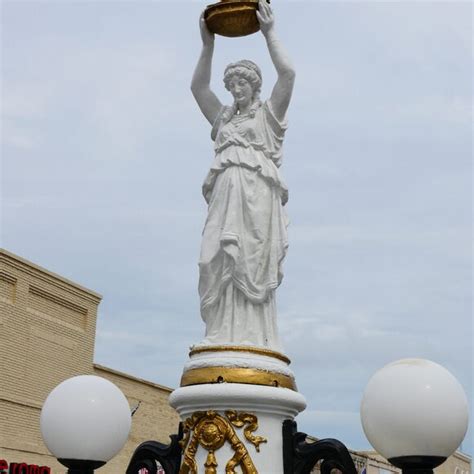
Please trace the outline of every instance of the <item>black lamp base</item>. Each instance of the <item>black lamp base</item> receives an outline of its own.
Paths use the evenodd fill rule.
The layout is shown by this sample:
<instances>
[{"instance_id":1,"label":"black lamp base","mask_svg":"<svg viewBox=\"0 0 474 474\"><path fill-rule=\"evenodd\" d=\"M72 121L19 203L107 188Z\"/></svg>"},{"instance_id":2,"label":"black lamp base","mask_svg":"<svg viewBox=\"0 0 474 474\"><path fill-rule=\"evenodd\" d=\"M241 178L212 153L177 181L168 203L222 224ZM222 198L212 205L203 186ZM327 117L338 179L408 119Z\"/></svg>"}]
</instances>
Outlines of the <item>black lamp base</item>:
<instances>
[{"instance_id":1,"label":"black lamp base","mask_svg":"<svg viewBox=\"0 0 474 474\"><path fill-rule=\"evenodd\" d=\"M106 462L102 461L74 460L76 459L57 459L60 463L68 468L68 474L93 474L95 469L99 468L106 464Z\"/></svg>"},{"instance_id":2,"label":"black lamp base","mask_svg":"<svg viewBox=\"0 0 474 474\"><path fill-rule=\"evenodd\" d=\"M399 468L402 469L403 474L432 474L434 469L443 463L448 458L437 456L401 456L388 459L390 463Z\"/></svg>"}]
</instances>

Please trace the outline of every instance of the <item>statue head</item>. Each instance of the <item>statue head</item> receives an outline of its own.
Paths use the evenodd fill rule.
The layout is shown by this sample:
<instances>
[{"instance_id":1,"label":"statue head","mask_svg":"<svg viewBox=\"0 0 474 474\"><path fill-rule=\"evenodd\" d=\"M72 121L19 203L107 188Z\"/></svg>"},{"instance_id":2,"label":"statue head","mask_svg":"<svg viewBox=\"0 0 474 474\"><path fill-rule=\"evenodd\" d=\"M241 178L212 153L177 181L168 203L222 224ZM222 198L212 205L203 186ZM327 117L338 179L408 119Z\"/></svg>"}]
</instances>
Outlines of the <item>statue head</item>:
<instances>
[{"instance_id":1,"label":"statue head","mask_svg":"<svg viewBox=\"0 0 474 474\"><path fill-rule=\"evenodd\" d=\"M232 63L227 66L224 72L224 83L227 90L230 90L230 81L234 76L241 77L248 81L252 88L253 92L253 102L257 101L259 98L262 82L262 76L260 68L253 62L249 60L242 60L235 63Z\"/></svg>"}]
</instances>

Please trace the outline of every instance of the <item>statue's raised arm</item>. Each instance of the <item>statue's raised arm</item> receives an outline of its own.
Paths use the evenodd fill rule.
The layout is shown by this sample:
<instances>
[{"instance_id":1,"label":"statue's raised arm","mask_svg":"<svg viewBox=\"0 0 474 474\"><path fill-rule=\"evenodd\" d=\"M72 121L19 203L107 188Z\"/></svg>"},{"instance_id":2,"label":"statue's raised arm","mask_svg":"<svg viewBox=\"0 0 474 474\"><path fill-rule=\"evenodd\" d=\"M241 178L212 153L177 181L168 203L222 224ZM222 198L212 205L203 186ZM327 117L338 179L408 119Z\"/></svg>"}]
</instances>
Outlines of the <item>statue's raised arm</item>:
<instances>
[{"instance_id":1,"label":"statue's raised arm","mask_svg":"<svg viewBox=\"0 0 474 474\"><path fill-rule=\"evenodd\" d=\"M215 94L210 88L210 84L214 46L214 34L210 33L207 27L203 13L199 21L201 36L203 45L201 53L192 78L191 89L194 96L203 114L212 125L214 123L219 112L222 107L221 103Z\"/></svg>"},{"instance_id":2,"label":"statue's raised arm","mask_svg":"<svg viewBox=\"0 0 474 474\"><path fill-rule=\"evenodd\" d=\"M290 102L294 84L295 76L295 71L289 58L283 47L277 37L274 26L274 16L270 6L265 0L259 0L259 8L256 13L260 26L261 31L265 38L272 61L278 74L278 78L271 95L270 102L274 113L279 120L283 120Z\"/></svg>"}]
</instances>

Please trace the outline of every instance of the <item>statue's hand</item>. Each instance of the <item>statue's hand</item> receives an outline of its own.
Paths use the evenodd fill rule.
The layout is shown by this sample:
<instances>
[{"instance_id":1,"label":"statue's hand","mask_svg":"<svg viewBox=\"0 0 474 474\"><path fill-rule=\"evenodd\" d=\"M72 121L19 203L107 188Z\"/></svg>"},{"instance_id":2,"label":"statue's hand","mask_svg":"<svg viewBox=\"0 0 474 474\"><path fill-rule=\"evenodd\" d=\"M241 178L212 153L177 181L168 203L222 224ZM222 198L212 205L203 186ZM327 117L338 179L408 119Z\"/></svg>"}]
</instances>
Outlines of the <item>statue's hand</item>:
<instances>
[{"instance_id":1,"label":"statue's hand","mask_svg":"<svg viewBox=\"0 0 474 474\"><path fill-rule=\"evenodd\" d=\"M200 25L200 30L202 41L205 46L211 45L214 43L214 39L215 35L209 31L204 16L204 12L201 13L199 25Z\"/></svg>"},{"instance_id":2,"label":"statue's hand","mask_svg":"<svg viewBox=\"0 0 474 474\"><path fill-rule=\"evenodd\" d=\"M257 18L259 22L261 31L265 37L273 28L274 26L274 15L270 6L266 0L259 0L258 9L256 12Z\"/></svg>"}]
</instances>

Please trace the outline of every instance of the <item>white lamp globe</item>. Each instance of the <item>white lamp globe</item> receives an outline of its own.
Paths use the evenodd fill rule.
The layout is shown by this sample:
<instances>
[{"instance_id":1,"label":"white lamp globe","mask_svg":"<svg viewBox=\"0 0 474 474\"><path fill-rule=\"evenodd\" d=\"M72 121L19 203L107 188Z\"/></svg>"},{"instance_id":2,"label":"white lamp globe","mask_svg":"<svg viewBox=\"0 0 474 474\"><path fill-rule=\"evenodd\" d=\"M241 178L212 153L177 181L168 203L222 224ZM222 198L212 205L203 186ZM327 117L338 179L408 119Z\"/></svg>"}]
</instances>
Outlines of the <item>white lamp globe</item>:
<instances>
[{"instance_id":1,"label":"white lamp globe","mask_svg":"<svg viewBox=\"0 0 474 474\"><path fill-rule=\"evenodd\" d=\"M119 388L109 381L100 377L89 375L83 375L68 379L60 384L50 393L45 402L41 413L40 426L44 442L53 455L58 459L106 462L118 453L127 440L131 425L131 412L127 400Z\"/></svg>"},{"instance_id":2,"label":"white lamp globe","mask_svg":"<svg viewBox=\"0 0 474 474\"><path fill-rule=\"evenodd\" d=\"M375 450L400 468L408 458L417 463L421 461L431 463L433 468L440 464L456 450L461 443L466 433L468 424L468 402L462 387L455 377L445 368L431 361L422 359L404 359L388 364L373 375L364 392L361 404L361 419L365 434Z\"/></svg>"}]
</instances>

